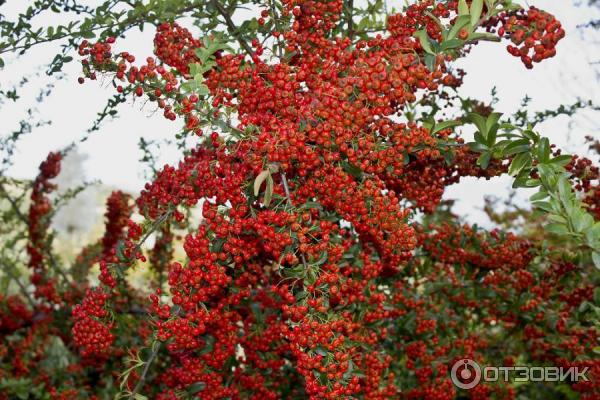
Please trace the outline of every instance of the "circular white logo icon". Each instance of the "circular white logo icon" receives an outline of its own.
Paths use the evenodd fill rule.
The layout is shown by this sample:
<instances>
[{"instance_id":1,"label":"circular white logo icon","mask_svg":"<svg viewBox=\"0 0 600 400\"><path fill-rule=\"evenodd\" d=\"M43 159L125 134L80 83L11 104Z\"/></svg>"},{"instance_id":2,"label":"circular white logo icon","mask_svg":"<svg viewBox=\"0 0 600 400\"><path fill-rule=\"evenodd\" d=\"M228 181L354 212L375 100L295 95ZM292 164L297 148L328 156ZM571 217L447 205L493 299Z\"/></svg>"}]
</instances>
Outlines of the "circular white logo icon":
<instances>
[{"instance_id":1,"label":"circular white logo icon","mask_svg":"<svg viewBox=\"0 0 600 400\"><path fill-rule=\"evenodd\" d=\"M451 379L454 385L459 388L468 390L477 386L481 379L481 369L478 363L469 359L461 359L454 363L451 370Z\"/></svg>"}]
</instances>

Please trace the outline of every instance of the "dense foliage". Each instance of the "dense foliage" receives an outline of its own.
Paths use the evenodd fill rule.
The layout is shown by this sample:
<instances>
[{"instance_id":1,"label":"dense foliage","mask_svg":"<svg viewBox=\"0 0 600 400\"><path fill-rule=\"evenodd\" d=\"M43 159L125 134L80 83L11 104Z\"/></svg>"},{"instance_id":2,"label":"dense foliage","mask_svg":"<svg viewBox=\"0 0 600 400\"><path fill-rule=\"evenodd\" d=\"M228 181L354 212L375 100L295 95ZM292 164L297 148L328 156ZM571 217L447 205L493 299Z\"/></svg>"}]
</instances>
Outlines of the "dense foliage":
<instances>
[{"instance_id":1,"label":"dense foliage","mask_svg":"<svg viewBox=\"0 0 600 400\"><path fill-rule=\"evenodd\" d=\"M33 183L2 178L2 269L8 278L0 304L0 398L36 399L109 398L156 399L337 399L570 398L597 399L600 395L599 322L600 210L599 170L588 159L564 154L536 131L533 119L503 116L479 101L458 98L455 91L469 75L452 65L481 41L504 42L497 50L519 58L527 70L554 56L565 31L552 15L533 7L524 9L508 0L421 0L388 15L379 1L356 7L351 0L291 0L242 3L211 1L108 1L94 10L71 1L38 1L15 22L2 21L2 53L23 51L46 41L69 40L54 62L57 71L75 56L83 63L80 84L101 79L113 83L117 96L104 113L111 116L120 101L134 95L149 100L170 120L181 120L184 127L177 135L183 158L177 166L163 166L135 199L116 190L107 200L104 237L82 250L72 266L54 255L51 222L55 210L51 195L64 151L49 153ZM529 220L543 218L544 234L518 234L507 230L487 231L460 223L441 200L445 188L468 176L491 178L506 174L514 177L514 187L538 188ZM588 381L552 383L486 382L469 391L458 390L450 380L449 367L463 357L487 365L547 365L588 368ZM119 45L129 29L146 24L154 26L154 55L140 61ZM69 25L34 33L26 24L36 14L55 7L87 16ZM127 277L135 268L151 269L153 279L143 288L135 288ZM246 4L257 16L238 24L233 13ZM455 110L455 119L439 118L441 108ZM187 259L175 260L174 248L182 245ZM18 275L23 253L29 272ZM198 207L203 213L199 225L191 216ZM91 278L96 263L100 272L96 286ZM150 235L156 238L151 250L143 246ZM144 222L136 224L133 212L143 216ZM475 130L473 142L467 142L469 129Z\"/></svg>"}]
</instances>

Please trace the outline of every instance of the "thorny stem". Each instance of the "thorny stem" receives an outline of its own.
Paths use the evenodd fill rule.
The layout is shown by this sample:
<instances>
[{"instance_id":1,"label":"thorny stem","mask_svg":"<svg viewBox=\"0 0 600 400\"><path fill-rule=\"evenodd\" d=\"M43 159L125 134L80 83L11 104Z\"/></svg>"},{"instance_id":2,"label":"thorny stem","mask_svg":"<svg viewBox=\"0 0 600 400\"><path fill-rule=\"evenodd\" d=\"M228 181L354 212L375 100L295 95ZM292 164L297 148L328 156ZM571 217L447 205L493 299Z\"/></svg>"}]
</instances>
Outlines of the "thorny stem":
<instances>
[{"instance_id":1,"label":"thorny stem","mask_svg":"<svg viewBox=\"0 0 600 400\"><path fill-rule=\"evenodd\" d=\"M13 268L16 266L13 264L9 265L11 266L7 265L3 269L3 271L7 273L16 283L32 308L32 310L35 309L35 303L26 288L21 281L20 281L18 276L14 273Z\"/></svg>"},{"instance_id":2,"label":"thorny stem","mask_svg":"<svg viewBox=\"0 0 600 400\"><path fill-rule=\"evenodd\" d=\"M15 201L9 194L4 187L2 183L0 183L0 190L4 195L4 196L8 201L13 209L18 218L22 220L22 222L26 223L27 225L28 221L27 218L23 215Z\"/></svg>"},{"instance_id":3,"label":"thorny stem","mask_svg":"<svg viewBox=\"0 0 600 400\"><path fill-rule=\"evenodd\" d=\"M18 218L24 222L25 224L29 224L28 218L21 212L16 202L9 194L0 182L0 190L8 201L13 209ZM58 265L53 255L50 250L44 248L44 251L49 260L52 267L61 277L65 282L65 283L70 284L70 280L68 278L62 270Z\"/></svg>"},{"instance_id":4,"label":"thorny stem","mask_svg":"<svg viewBox=\"0 0 600 400\"><path fill-rule=\"evenodd\" d=\"M144 368L140 377L136 385L130 394L129 399L135 399L136 395L143 387L146 381L147 375L149 371L150 366L154 360L156 358L162 342L157 341L156 344L152 346L152 352L149 358L145 363Z\"/></svg>"}]
</instances>

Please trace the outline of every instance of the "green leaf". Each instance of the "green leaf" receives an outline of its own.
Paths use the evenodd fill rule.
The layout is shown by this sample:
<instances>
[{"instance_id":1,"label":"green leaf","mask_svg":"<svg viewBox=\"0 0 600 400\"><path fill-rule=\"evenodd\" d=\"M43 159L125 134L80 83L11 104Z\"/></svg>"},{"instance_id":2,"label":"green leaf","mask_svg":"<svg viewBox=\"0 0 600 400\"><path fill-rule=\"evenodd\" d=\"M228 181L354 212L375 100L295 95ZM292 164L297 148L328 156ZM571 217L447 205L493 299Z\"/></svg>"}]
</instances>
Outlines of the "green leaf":
<instances>
[{"instance_id":1,"label":"green leaf","mask_svg":"<svg viewBox=\"0 0 600 400\"><path fill-rule=\"evenodd\" d=\"M254 185L254 196L258 196L260 189L260 188L262 184L267 178L271 174L269 170L264 170L255 178Z\"/></svg>"},{"instance_id":2,"label":"green leaf","mask_svg":"<svg viewBox=\"0 0 600 400\"><path fill-rule=\"evenodd\" d=\"M530 201L537 201L542 200L548 197L549 194L544 190L543 189L536 193L529 198Z\"/></svg>"},{"instance_id":3,"label":"green leaf","mask_svg":"<svg viewBox=\"0 0 600 400\"><path fill-rule=\"evenodd\" d=\"M457 18L448 35L447 39L450 40L455 38L458 34L461 29L469 24L470 20L470 16L468 15L462 15Z\"/></svg>"},{"instance_id":4,"label":"green leaf","mask_svg":"<svg viewBox=\"0 0 600 400\"><path fill-rule=\"evenodd\" d=\"M459 0L458 5L458 11L459 15L468 15L469 13L469 8L466 2L466 0Z\"/></svg>"},{"instance_id":5,"label":"green leaf","mask_svg":"<svg viewBox=\"0 0 600 400\"><path fill-rule=\"evenodd\" d=\"M437 122L431 130L431 134L434 134L448 128L457 126L462 125L462 122L458 120L453 120L449 121L445 121L438 123Z\"/></svg>"},{"instance_id":6,"label":"green leaf","mask_svg":"<svg viewBox=\"0 0 600 400\"><path fill-rule=\"evenodd\" d=\"M425 52L431 54L435 54L432 49L430 40L428 35L425 29L421 29L423 30L416 31L413 35L415 37L419 40L422 47Z\"/></svg>"},{"instance_id":7,"label":"green leaf","mask_svg":"<svg viewBox=\"0 0 600 400\"><path fill-rule=\"evenodd\" d=\"M480 152L481 153L486 151L490 149L489 148L487 145L481 143L475 142L472 142L468 143L470 149L476 152Z\"/></svg>"},{"instance_id":8,"label":"green leaf","mask_svg":"<svg viewBox=\"0 0 600 400\"><path fill-rule=\"evenodd\" d=\"M486 122L486 128L488 131L496 124L497 124L500 118L503 114L501 113L496 112L493 112L487 117Z\"/></svg>"},{"instance_id":9,"label":"green leaf","mask_svg":"<svg viewBox=\"0 0 600 400\"><path fill-rule=\"evenodd\" d=\"M530 150L529 139L519 139L514 141L513 141L504 148L502 152L503 157L509 156L515 154L522 153L526 152Z\"/></svg>"},{"instance_id":10,"label":"green leaf","mask_svg":"<svg viewBox=\"0 0 600 400\"><path fill-rule=\"evenodd\" d=\"M196 394L206 388L206 383L204 382L197 382L189 386L188 391L191 394Z\"/></svg>"},{"instance_id":11,"label":"green leaf","mask_svg":"<svg viewBox=\"0 0 600 400\"><path fill-rule=\"evenodd\" d=\"M473 32L468 36L467 40L471 41L482 40L499 42L501 39L500 37L494 34L487 32Z\"/></svg>"},{"instance_id":12,"label":"green leaf","mask_svg":"<svg viewBox=\"0 0 600 400\"><path fill-rule=\"evenodd\" d=\"M580 209L578 209L573 215L573 220L572 222L574 230L579 233L584 231L592 227L594 223L594 220L592 216L586 212Z\"/></svg>"},{"instance_id":13,"label":"green leaf","mask_svg":"<svg viewBox=\"0 0 600 400\"><path fill-rule=\"evenodd\" d=\"M538 209L540 209L546 212L551 213L554 211L552 206L551 203L550 203L546 201L534 201L536 202L532 202L532 206Z\"/></svg>"},{"instance_id":14,"label":"green leaf","mask_svg":"<svg viewBox=\"0 0 600 400\"><path fill-rule=\"evenodd\" d=\"M489 163L491 159L491 153L489 152L483 152L479 157L477 161L477 164L481 166L481 168L486 169L489 165Z\"/></svg>"},{"instance_id":15,"label":"green leaf","mask_svg":"<svg viewBox=\"0 0 600 400\"><path fill-rule=\"evenodd\" d=\"M561 176L558 181L558 186L559 196L562 200L567 201L565 200L570 200L572 191L571 185L570 183L565 177Z\"/></svg>"},{"instance_id":16,"label":"green leaf","mask_svg":"<svg viewBox=\"0 0 600 400\"><path fill-rule=\"evenodd\" d=\"M568 221L567 220L567 219L559 215L555 214L551 214L547 216L550 221L566 225Z\"/></svg>"},{"instance_id":17,"label":"green leaf","mask_svg":"<svg viewBox=\"0 0 600 400\"><path fill-rule=\"evenodd\" d=\"M474 134L474 138L477 143L484 144L487 146L487 140L484 136L480 131L476 131Z\"/></svg>"},{"instance_id":18,"label":"green leaf","mask_svg":"<svg viewBox=\"0 0 600 400\"><path fill-rule=\"evenodd\" d=\"M556 223L549 223L551 224L547 224L544 228L547 232L562 236L570 234L567 228L564 224Z\"/></svg>"},{"instance_id":19,"label":"green leaf","mask_svg":"<svg viewBox=\"0 0 600 400\"><path fill-rule=\"evenodd\" d=\"M537 155L540 162L546 162L549 160L550 154L550 147L549 140L545 137L540 140L540 141L537 148Z\"/></svg>"},{"instance_id":20,"label":"green leaf","mask_svg":"<svg viewBox=\"0 0 600 400\"><path fill-rule=\"evenodd\" d=\"M482 13L483 5L483 0L473 0L470 7L470 23L472 27L475 27L478 23Z\"/></svg>"},{"instance_id":21,"label":"green leaf","mask_svg":"<svg viewBox=\"0 0 600 400\"><path fill-rule=\"evenodd\" d=\"M599 222L594 223L586 232L586 236L587 242L590 247L596 247L600 240L600 222Z\"/></svg>"},{"instance_id":22,"label":"green leaf","mask_svg":"<svg viewBox=\"0 0 600 400\"><path fill-rule=\"evenodd\" d=\"M429 70L433 72L435 69L436 56L433 54L425 54L424 58L425 64L425 65Z\"/></svg>"},{"instance_id":23,"label":"green leaf","mask_svg":"<svg viewBox=\"0 0 600 400\"><path fill-rule=\"evenodd\" d=\"M449 50L462 47L464 45L464 41L459 39L454 38L456 39L445 40L441 45L440 49L443 51Z\"/></svg>"},{"instance_id":24,"label":"green leaf","mask_svg":"<svg viewBox=\"0 0 600 400\"><path fill-rule=\"evenodd\" d=\"M478 131L482 134L484 138L487 138L487 132L486 119L482 116L476 113L469 113L467 117L469 121L476 125Z\"/></svg>"},{"instance_id":25,"label":"green leaf","mask_svg":"<svg viewBox=\"0 0 600 400\"><path fill-rule=\"evenodd\" d=\"M596 268L599 269L600 269L600 252L594 251L592 254L592 259Z\"/></svg>"},{"instance_id":26,"label":"green leaf","mask_svg":"<svg viewBox=\"0 0 600 400\"><path fill-rule=\"evenodd\" d=\"M493 124L490 128L488 128L487 138L487 142L488 146L493 147L496 142L497 134L499 125L496 123L497 124Z\"/></svg>"},{"instance_id":27,"label":"green leaf","mask_svg":"<svg viewBox=\"0 0 600 400\"><path fill-rule=\"evenodd\" d=\"M573 156L569 155L560 155L553 158L548 161L551 164L555 164L560 166L563 167L567 165L571 162Z\"/></svg>"},{"instance_id":28,"label":"green leaf","mask_svg":"<svg viewBox=\"0 0 600 400\"><path fill-rule=\"evenodd\" d=\"M269 207L272 197L274 188L274 184L272 176L270 174L267 176L266 183L266 188L263 201L265 207Z\"/></svg>"},{"instance_id":29,"label":"green leaf","mask_svg":"<svg viewBox=\"0 0 600 400\"><path fill-rule=\"evenodd\" d=\"M509 167L508 172L510 176L515 176L519 174L524 168L530 166L532 162L531 157L529 153L521 153L514 158Z\"/></svg>"},{"instance_id":30,"label":"green leaf","mask_svg":"<svg viewBox=\"0 0 600 400\"><path fill-rule=\"evenodd\" d=\"M348 173L354 177L357 178L361 177L363 173L361 169L358 167L345 161L344 160L341 164L344 171Z\"/></svg>"},{"instance_id":31,"label":"green leaf","mask_svg":"<svg viewBox=\"0 0 600 400\"><path fill-rule=\"evenodd\" d=\"M210 92L209 87L204 84L198 84L195 90L194 91L197 95L201 96L205 96L209 94Z\"/></svg>"}]
</instances>

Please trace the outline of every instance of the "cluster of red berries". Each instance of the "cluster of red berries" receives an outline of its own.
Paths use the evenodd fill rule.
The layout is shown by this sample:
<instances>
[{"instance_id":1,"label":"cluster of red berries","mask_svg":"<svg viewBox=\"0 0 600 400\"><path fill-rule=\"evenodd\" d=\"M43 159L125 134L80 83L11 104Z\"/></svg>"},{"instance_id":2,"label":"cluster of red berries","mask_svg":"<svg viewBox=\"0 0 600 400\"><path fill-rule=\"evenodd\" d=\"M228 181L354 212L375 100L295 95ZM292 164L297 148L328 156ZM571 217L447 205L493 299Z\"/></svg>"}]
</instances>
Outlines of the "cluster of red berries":
<instances>
[{"instance_id":1,"label":"cluster of red berries","mask_svg":"<svg viewBox=\"0 0 600 400\"><path fill-rule=\"evenodd\" d=\"M74 343L79 346L84 357L92 355L101 354L109 349L115 339L110 330L112 327L112 323L106 321L109 315L104 305L109 298L109 294L99 289L88 291L82 303L74 307L72 313L74 323L72 331L73 339Z\"/></svg>"},{"instance_id":2,"label":"cluster of red berries","mask_svg":"<svg viewBox=\"0 0 600 400\"><path fill-rule=\"evenodd\" d=\"M552 15L535 7L531 7L527 10L522 9L514 12L502 14L488 22L488 26L500 24L497 32L499 36L509 38L514 45L508 45L507 49L510 54L521 59L524 65L529 69L533 68L533 63L538 63L544 60L556 56L556 44L565 37L565 31L562 27L560 22Z\"/></svg>"},{"instance_id":3,"label":"cluster of red berries","mask_svg":"<svg viewBox=\"0 0 600 400\"><path fill-rule=\"evenodd\" d=\"M32 270L31 281L36 287L36 297L44 298L49 301L55 303L59 301L55 288L55 279L47 275L46 264L48 260L48 255L51 250L48 246L47 241L47 233L50 223L48 216L51 212L52 206L50 198L47 196L56 188L50 181L59 174L62 156L59 152L48 154L46 160L39 165L39 174L33 183L33 187L31 195L31 203L27 217L28 223L28 231L29 243L27 247L27 251L29 256L29 266Z\"/></svg>"}]
</instances>

